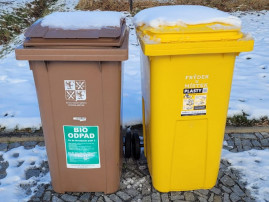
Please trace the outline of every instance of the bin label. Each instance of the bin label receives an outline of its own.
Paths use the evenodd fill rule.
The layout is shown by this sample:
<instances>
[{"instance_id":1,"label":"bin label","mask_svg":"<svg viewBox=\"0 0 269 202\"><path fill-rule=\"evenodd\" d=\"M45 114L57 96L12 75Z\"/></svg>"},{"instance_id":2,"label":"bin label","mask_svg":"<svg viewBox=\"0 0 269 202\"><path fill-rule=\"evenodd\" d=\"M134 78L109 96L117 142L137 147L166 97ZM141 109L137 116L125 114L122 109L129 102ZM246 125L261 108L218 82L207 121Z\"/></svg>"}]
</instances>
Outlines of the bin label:
<instances>
[{"instance_id":1,"label":"bin label","mask_svg":"<svg viewBox=\"0 0 269 202\"><path fill-rule=\"evenodd\" d=\"M86 96L86 81L84 80L64 80L65 94L66 104L69 106L83 106L88 102L85 102L87 97Z\"/></svg>"},{"instance_id":2,"label":"bin label","mask_svg":"<svg viewBox=\"0 0 269 202\"><path fill-rule=\"evenodd\" d=\"M81 169L96 168L101 168L100 164L99 139L99 127L97 126L72 126L64 125L63 128L65 144L66 156L67 168L77 168Z\"/></svg>"},{"instance_id":3,"label":"bin label","mask_svg":"<svg viewBox=\"0 0 269 202\"><path fill-rule=\"evenodd\" d=\"M183 89L183 105L181 113L181 116L185 116L202 115L206 115L206 104L208 88L187 88Z\"/></svg>"}]
</instances>

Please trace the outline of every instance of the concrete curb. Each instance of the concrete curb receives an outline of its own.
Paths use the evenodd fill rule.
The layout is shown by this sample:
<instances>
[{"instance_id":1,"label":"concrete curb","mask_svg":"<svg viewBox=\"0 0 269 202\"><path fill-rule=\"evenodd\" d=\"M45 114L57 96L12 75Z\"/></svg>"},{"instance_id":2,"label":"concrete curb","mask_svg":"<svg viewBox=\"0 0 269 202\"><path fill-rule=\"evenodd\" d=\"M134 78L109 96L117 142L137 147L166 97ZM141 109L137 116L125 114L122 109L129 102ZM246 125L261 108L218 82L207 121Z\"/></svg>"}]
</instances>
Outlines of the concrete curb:
<instances>
[{"instance_id":1,"label":"concrete curb","mask_svg":"<svg viewBox=\"0 0 269 202\"><path fill-rule=\"evenodd\" d=\"M227 126L225 129L225 133L250 133L261 132L265 132L269 133L269 128L268 126L264 126L258 127L260 126L248 127L235 127Z\"/></svg>"}]
</instances>

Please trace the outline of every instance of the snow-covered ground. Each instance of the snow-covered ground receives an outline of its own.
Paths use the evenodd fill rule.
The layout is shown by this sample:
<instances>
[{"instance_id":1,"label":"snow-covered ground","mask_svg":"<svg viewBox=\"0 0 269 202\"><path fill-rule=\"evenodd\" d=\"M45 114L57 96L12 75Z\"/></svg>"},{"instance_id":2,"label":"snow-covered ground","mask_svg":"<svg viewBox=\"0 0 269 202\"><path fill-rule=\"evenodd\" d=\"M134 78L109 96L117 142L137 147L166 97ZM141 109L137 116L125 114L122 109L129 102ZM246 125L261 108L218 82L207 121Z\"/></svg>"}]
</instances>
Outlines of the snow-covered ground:
<instances>
[{"instance_id":1,"label":"snow-covered ground","mask_svg":"<svg viewBox=\"0 0 269 202\"><path fill-rule=\"evenodd\" d=\"M239 12L233 14L239 16L242 21L242 29L244 32L248 32L252 34L254 38L255 42L254 49L252 52L241 53L236 61L233 79L232 89L231 93L230 100L228 115L231 116L239 113L243 111L251 116L248 118L258 118L262 116L269 116L269 45L269 11L263 11L259 12L247 12L249 13Z\"/></svg>"},{"instance_id":2,"label":"snow-covered ground","mask_svg":"<svg viewBox=\"0 0 269 202\"><path fill-rule=\"evenodd\" d=\"M231 116L242 112L243 111L251 116L249 118L258 118L269 115L269 79L269 11L261 11L259 12L237 12L231 14L241 18L243 31L251 33L255 40L255 44L254 51L240 54L236 61L228 115ZM0 87L1 91L0 96L0 125L8 129L28 127L36 128L40 127L40 117L32 74L29 69L27 61L16 61L14 51L2 57L0 61ZM141 87L140 80L140 48L136 36L134 27L131 18L127 18L127 22L130 27L129 56L129 60L123 63L124 70L123 95L123 123L126 125L137 123L141 123L142 119ZM23 35L20 35L8 45L12 49L22 43ZM54 9L63 8L60 0L54 7ZM74 8L68 4L67 10L73 10Z\"/></svg>"},{"instance_id":3,"label":"snow-covered ground","mask_svg":"<svg viewBox=\"0 0 269 202\"><path fill-rule=\"evenodd\" d=\"M13 10L13 9L22 7L23 6L27 3L29 3L35 0L1 0L0 3L0 13L1 15L2 11L8 12L12 12Z\"/></svg>"},{"instance_id":4,"label":"snow-covered ground","mask_svg":"<svg viewBox=\"0 0 269 202\"><path fill-rule=\"evenodd\" d=\"M242 181L247 183L246 188L250 190L252 195L256 198L256 201L263 202L268 201L269 197L269 157L268 159L269 153L269 149L263 150L253 150L242 152L237 153L233 153L223 149L222 154L222 159L227 159L232 165L228 168L233 168L239 171L242 177Z\"/></svg>"},{"instance_id":5,"label":"snow-covered ground","mask_svg":"<svg viewBox=\"0 0 269 202\"><path fill-rule=\"evenodd\" d=\"M47 156L45 146L41 147L37 146L33 149L27 150L22 146L21 147L15 148L7 152L0 152L4 160L8 162L9 165L6 171L7 175L4 179L1 179L0 190L1 201L11 202L20 201L27 201L31 198L31 194L26 194L27 187L22 186L25 185L33 184L31 188L32 193L36 189L38 185L42 183L49 184L51 180L49 172L45 175L41 173L38 177L32 177L26 180L25 171L29 169L33 169L40 166L44 161L47 161Z\"/></svg>"}]
</instances>

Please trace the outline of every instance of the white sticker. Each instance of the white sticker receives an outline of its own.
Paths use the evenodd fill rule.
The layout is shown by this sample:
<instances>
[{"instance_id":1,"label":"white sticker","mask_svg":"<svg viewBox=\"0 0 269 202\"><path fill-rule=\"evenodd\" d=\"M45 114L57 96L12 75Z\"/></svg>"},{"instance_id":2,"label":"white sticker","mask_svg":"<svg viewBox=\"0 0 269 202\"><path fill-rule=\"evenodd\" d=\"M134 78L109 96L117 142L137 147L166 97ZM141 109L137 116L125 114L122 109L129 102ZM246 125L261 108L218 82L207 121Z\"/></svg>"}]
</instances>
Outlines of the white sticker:
<instances>
[{"instance_id":1,"label":"white sticker","mask_svg":"<svg viewBox=\"0 0 269 202\"><path fill-rule=\"evenodd\" d=\"M191 116L202 115L206 115L207 96L208 88L187 88L183 89L183 103L181 112L181 116Z\"/></svg>"},{"instance_id":2,"label":"white sticker","mask_svg":"<svg viewBox=\"0 0 269 202\"><path fill-rule=\"evenodd\" d=\"M73 120L82 122L87 120L87 118L85 117L73 117Z\"/></svg>"},{"instance_id":3,"label":"white sticker","mask_svg":"<svg viewBox=\"0 0 269 202\"><path fill-rule=\"evenodd\" d=\"M65 94L66 104L69 106L86 106L84 105L88 103L86 102L85 102L87 98L86 93L86 81L84 80L64 80Z\"/></svg>"}]
</instances>

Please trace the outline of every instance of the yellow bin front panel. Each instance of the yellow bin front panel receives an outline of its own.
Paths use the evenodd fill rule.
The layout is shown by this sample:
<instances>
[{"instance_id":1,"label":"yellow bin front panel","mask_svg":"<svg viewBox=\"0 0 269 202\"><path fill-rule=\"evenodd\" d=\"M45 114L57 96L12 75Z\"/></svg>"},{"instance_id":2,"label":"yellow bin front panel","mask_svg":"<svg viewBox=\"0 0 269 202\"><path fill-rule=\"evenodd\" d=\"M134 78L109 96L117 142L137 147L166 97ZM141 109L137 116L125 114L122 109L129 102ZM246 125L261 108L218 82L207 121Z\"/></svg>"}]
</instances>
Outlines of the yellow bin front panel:
<instances>
[{"instance_id":1,"label":"yellow bin front panel","mask_svg":"<svg viewBox=\"0 0 269 202\"><path fill-rule=\"evenodd\" d=\"M144 143L147 160L154 187L161 192L190 190L199 189L207 189L211 188L215 185L218 173L225 125L232 79L234 63L237 53L222 53L206 54L184 55L160 56L145 56L142 52L142 79ZM204 93L193 93L201 88ZM197 89L192 93L191 89ZM198 110L200 114L196 115ZM195 104L197 108L194 110Z\"/></svg>"}]
</instances>

